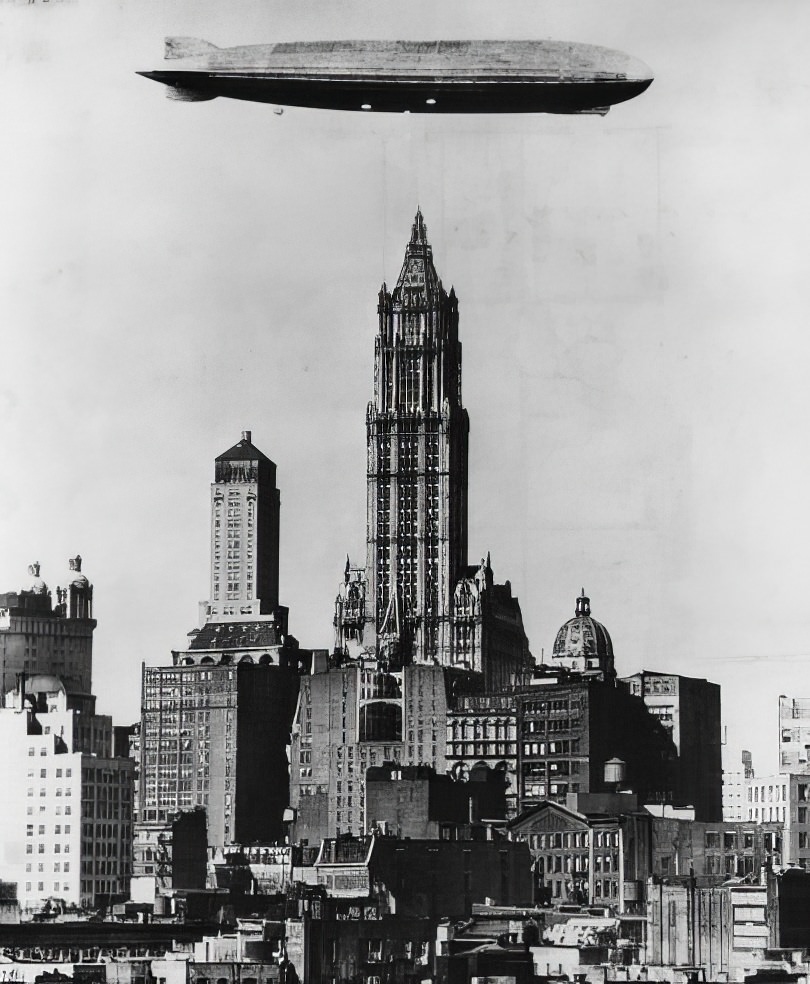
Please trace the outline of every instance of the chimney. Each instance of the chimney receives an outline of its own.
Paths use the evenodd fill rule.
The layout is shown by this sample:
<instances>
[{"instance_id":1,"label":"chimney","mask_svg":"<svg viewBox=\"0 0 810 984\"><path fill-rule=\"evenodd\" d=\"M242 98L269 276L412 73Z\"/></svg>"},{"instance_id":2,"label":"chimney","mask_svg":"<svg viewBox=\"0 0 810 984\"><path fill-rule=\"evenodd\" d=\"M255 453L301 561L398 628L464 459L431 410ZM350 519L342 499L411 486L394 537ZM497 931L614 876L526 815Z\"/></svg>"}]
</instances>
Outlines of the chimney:
<instances>
[{"instance_id":1,"label":"chimney","mask_svg":"<svg viewBox=\"0 0 810 984\"><path fill-rule=\"evenodd\" d=\"M249 430L242 430L242 440L248 442L246 443L251 443L252 432Z\"/></svg>"}]
</instances>

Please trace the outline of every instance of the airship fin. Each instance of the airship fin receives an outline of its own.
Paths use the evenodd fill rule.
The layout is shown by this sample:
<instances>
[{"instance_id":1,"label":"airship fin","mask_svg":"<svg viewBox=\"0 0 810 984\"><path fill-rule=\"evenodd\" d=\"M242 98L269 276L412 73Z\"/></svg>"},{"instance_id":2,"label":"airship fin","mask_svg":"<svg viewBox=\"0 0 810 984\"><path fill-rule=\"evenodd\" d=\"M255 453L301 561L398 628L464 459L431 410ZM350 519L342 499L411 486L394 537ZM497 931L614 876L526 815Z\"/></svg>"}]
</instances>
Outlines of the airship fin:
<instances>
[{"instance_id":1,"label":"airship fin","mask_svg":"<svg viewBox=\"0 0 810 984\"><path fill-rule=\"evenodd\" d=\"M177 59L205 55L219 50L215 45L200 39L185 37L166 37L164 59Z\"/></svg>"}]
</instances>

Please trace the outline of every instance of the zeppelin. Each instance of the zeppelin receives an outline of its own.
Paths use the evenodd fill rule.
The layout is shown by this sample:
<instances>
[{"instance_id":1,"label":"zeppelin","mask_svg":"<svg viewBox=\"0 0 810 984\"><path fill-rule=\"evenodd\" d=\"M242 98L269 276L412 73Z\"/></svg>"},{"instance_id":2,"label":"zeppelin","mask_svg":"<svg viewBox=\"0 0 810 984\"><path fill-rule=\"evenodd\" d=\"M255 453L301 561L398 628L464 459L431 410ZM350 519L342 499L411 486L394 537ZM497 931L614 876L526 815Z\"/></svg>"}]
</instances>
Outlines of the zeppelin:
<instances>
[{"instance_id":1,"label":"zeppelin","mask_svg":"<svg viewBox=\"0 0 810 984\"><path fill-rule=\"evenodd\" d=\"M373 112L450 113L606 113L612 105L632 99L647 89L653 79L650 69L641 61L618 51L586 44L555 41L355 41L299 42L219 48L205 41L189 38L166 38L165 61L176 63L155 71L137 73L169 86L169 96L186 101L210 100L219 96L286 106Z\"/></svg>"}]
</instances>

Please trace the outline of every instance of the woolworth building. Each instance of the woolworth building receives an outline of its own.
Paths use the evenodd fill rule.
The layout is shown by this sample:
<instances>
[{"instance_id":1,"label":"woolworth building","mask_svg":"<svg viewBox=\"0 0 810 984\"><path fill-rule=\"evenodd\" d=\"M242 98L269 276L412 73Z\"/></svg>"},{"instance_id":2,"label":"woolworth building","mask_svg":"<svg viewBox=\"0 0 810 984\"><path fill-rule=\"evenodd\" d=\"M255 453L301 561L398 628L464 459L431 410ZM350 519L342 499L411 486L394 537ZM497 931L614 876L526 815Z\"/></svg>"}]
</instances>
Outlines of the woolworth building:
<instances>
[{"instance_id":1,"label":"woolworth building","mask_svg":"<svg viewBox=\"0 0 810 984\"><path fill-rule=\"evenodd\" d=\"M446 758L447 712L461 695L483 695L525 684L534 669L518 603L508 582L496 585L488 554L477 564L469 565L467 519L469 418L462 402L462 349L458 333L458 302L453 288L447 293L437 273L422 214L417 212L403 264L393 291L383 284L379 294L373 397L367 408L367 525L365 565L346 564L335 607L335 652L302 681L291 750L291 803L295 811L295 837L315 843L319 838L366 831L375 818L365 816L365 770L385 762L430 766L443 774L451 765Z\"/></svg>"}]
</instances>

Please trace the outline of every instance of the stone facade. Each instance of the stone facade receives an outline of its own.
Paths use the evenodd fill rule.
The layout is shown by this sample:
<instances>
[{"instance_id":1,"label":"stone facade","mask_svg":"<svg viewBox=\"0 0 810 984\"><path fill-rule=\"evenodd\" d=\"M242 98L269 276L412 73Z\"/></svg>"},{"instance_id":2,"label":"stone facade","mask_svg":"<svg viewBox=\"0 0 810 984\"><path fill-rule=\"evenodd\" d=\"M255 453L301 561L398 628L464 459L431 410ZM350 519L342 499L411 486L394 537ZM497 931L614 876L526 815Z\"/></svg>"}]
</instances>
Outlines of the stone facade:
<instances>
[{"instance_id":1,"label":"stone facade","mask_svg":"<svg viewBox=\"0 0 810 984\"><path fill-rule=\"evenodd\" d=\"M557 904L580 904L605 905L619 912L639 912L643 904L645 880L649 873L650 827L652 818L646 811L640 810L636 796L623 794L603 797L571 796L567 806L558 803L546 802L520 815L508 825L510 838L528 844L532 856L537 902Z\"/></svg>"}]
</instances>

